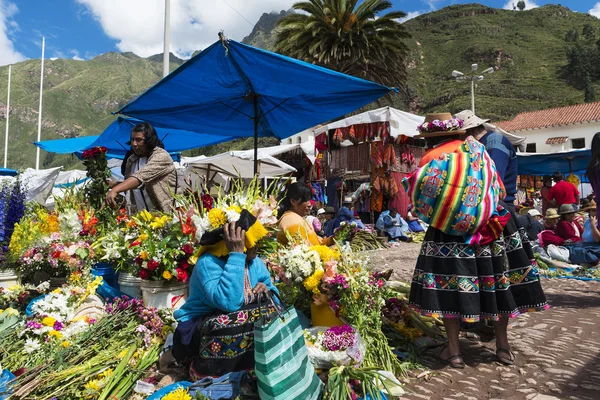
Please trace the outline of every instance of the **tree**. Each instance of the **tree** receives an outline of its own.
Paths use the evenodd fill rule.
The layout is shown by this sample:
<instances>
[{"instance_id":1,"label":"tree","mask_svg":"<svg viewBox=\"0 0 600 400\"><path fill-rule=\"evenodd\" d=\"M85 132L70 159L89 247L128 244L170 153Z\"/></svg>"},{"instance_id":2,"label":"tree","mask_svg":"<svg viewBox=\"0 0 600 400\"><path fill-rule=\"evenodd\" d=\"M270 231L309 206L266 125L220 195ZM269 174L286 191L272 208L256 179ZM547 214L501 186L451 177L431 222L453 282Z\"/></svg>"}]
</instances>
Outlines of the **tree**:
<instances>
[{"instance_id":1,"label":"tree","mask_svg":"<svg viewBox=\"0 0 600 400\"><path fill-rule=\"evenodd\" d=\"M596 101L596 92L594 86L590 77L588 73L585 79L584 100L585 103L594 102Z\"/></svg>"},{"instance_id":2,"label":"tree","mask_svg":"<svg viewBox=\"0 0 600 400\"><path fill-rule=\"evenodd\" d=\"M593 26L589 24L585 24L583 27L583 31L582 32L585 39L591 41L595 39L595 30Z\"/></svg>"},{"instance_id":3,"label":"tree","mask_svg":"<svg viewBox=\"0 0 600 400\"><path fill-rule=\"evenodd\" d=\"M279 34L276 40L275 51L289 56L355 76L376 81L386 85L399 86L406 80L406 62L409 52L408 46L403 41L411 36L399 20L407 15L401 11L392 11L382 15L381 13L391 8L392 2L385 0L365 0L359 4L359 0L309 0L294 4L293 9L300 12L291 14L281 19L278 23Z\"/></svg>"},{"instance_id":4,"label":"tree","mask_svg":"<svg viewBox=\"0 0 600 400\"><path fill-rule=\"evenodd\" d=\"M579 32L575 29L571 29L565 33L565 41L570 42L577 42L579 38Z\"/></svg>"},{"instance_id":5,"label":"tree","mask_svg":"<svg viewBox=\"0 0 600 400\"><path fill-rule=\"evenodd\" d=\"M526 4L525 1L521 0L517 3L517 8L521 11L522 11L526 8Z\"/></svg>"}]
</instances>

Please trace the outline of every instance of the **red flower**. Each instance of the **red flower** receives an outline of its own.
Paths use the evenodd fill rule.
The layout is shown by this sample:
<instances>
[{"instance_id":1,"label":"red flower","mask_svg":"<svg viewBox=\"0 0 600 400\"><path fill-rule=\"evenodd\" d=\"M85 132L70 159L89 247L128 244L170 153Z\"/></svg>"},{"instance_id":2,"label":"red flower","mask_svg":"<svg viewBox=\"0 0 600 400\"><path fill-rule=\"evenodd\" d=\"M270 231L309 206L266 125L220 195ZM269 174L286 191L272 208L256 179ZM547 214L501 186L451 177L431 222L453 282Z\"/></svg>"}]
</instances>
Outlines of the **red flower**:
<instances>
[{"instance_id":1,"label":"red flower","mask_svg":"<svg viewBox=\"0 0 600 400\"><path fill-rule=\"evenodd\" d=\"M185 283L187 283L189 277L188 272L181 268L177 268L176 270L177 272L177 279L184 282Z\"/></svg>"},{"instance_id":2,"label":"red flower","mask_svg":"<svg viewBox=\"0 0 600 400\"><path fill-rule=\"evenodd\" d=\"M134 246L138 246L142 243L139 241L136 241L132 242L129 246L129 248L136 247Z\"/></svg>"},{"instance_id":3,"label":"red flower","mask_svg":"<svg viewBox=\"0 0 600 400\"><path fill-rule=\"evenodd\" d=\"M151 273L147 269L143 268L141 270L140 268L139 276L140 278L146 280L150 278Z\"/></svg>"},{"instance_id":4,"label":"red flower","mask_svg":"<svg viewBox=\"0 0 600 400\"><path fill-rule=\"evenodd\" d=\"M179 264L181 269L187 270L189 267L190 266L188 260L186 259L182 259Z\"/></svg>"},{"instance_id":5,"label":"red flower","mask_svg":"<svg viewBox=\"0 0 600 400\"><path fill-rule=\"evenodd\" d=\"M192 255L194 253L194 249L192 245L189 242L188 244L184 245L183 250L186 255Z\"/></svg>"},{"instance_id":6,"label":"red flower","mask_svg":"<svg viewBox=\"0 0 600 400\"><path fill-rule=\"evenodd\" d=\"M143 259L142 258L138 256L137 258L136 256L135 262L136 264L141 265L143 261Z\"/></svg>"},{"instance_id":7,"label":"red flower","mask_svg":"<svg viewBox=\"0 0 600 400\"><path fill-rule=\"evenodd\" d=\"M150 271L154 271L158 268L159 264L156 260L152 260L148 261L148 268Z\"/></svg>"},{"instance_id":8,"label":"red flower","mask_svg":"<svg viewBox=\"0 0 600 400\"><path fill-rule=\"evenodd\" d=\"M61 252L59 251L56 251L52 252L51 256L53 259L57 259L60 258Z\"/></svg>"}]
</instances>

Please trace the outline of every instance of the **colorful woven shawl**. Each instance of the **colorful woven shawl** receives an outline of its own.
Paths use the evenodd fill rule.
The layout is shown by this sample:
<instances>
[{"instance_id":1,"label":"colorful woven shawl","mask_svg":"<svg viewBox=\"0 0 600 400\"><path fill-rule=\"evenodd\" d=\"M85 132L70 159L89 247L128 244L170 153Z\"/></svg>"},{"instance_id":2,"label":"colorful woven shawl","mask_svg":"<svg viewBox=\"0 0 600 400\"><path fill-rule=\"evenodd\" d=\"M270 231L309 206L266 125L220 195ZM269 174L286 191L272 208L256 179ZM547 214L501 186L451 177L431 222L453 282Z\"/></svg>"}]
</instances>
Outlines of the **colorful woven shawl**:
<instances>
[{"instance_id":1,"label":"colorful woven shawl","mask_svg":"<svg viewBox=\"0 0 600 400\"><path fill-rule=\"evenodd\" d=\"M491 239L481 234L484 230L489 234L490 230L499 236L506 222L504 218L498 219L499 201L503 187L497 175L495 165L482 144L470 135L454 153L443 153L439 158L433 159L406 178L403 183L414 205L414 211L423 221L447 234L465 237L466 243L481 244L482 240L487 242ZM491 222L494 226L487 226Z\"/></svg>"}]
</instances>

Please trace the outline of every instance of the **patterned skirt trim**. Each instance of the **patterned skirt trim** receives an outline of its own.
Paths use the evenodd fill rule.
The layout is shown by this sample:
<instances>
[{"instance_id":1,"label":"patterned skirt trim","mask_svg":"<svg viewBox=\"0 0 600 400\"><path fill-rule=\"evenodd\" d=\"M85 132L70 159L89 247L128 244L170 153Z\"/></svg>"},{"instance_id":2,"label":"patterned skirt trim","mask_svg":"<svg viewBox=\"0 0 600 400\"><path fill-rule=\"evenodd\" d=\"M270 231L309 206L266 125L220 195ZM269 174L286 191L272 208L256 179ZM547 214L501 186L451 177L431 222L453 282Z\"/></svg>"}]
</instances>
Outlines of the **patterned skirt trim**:
<instances>
[{"instance_id":1,"label":"patterned skirt trim","mask_svg":"<svg viewBox=\"0 0 600 400\"><path fill-rule=\"evenodd\" d=\"M501 316L514 317L526 312L541 311L549 308L540 283L538 268L533 257L531 246L523 229L518 229L514 217L510 218L502 234L497 240L487 245L475 246L465 244L461 237L453 236L431 227L427 231L412 279L409 306L423 315L444 318L459 318L466 322L476 322L482 319L498 320Z\"/></svg>"}]
</instances>

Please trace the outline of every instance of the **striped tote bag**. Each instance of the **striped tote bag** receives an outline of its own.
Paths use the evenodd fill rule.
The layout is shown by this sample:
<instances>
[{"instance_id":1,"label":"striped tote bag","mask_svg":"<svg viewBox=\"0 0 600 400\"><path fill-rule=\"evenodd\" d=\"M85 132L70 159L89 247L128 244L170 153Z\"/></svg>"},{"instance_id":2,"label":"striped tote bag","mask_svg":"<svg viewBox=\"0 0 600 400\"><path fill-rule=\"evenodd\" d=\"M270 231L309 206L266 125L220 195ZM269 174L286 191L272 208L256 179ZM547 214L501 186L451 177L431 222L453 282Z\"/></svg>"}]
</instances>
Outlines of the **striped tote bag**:
<instances>
[{"instance_id":1,"label":"striped tote bag","mask_svg":"<svg viewBox=\"0 0 600 400\"><path fill-rule=\"evenodd\" d=\"M292 400L296 399L309 400L318 400L321 396L324 385L316 374L313 366L309 359L302 328L295 308L289 307L278 317L272 320L263 319L255 324L255 373L258 379L258 390L261 400Z\"/></svg>"}]
</instances>

